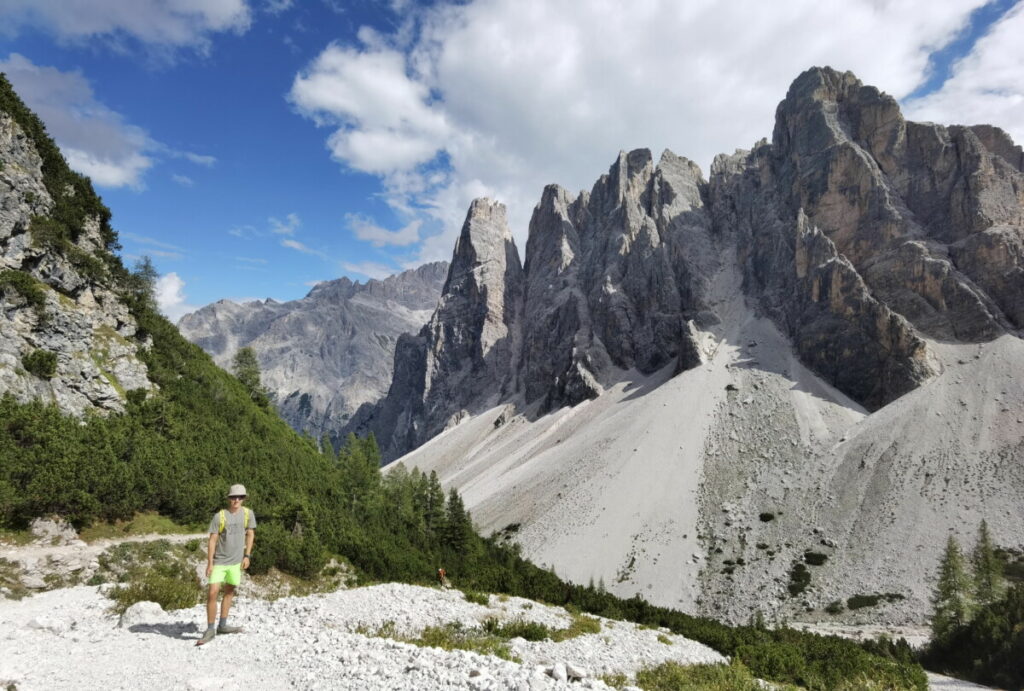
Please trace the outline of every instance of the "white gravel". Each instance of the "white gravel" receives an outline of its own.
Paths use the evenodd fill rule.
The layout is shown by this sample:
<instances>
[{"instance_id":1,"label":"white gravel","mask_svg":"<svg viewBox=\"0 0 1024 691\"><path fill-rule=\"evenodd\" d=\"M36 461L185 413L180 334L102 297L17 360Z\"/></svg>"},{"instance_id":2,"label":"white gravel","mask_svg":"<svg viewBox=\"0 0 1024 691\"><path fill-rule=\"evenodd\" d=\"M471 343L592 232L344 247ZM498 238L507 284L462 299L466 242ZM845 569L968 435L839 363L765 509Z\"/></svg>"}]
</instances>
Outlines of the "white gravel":
<instances>
[{"instance_id":1,"label":"white gravel","mask_svg":"<svg viewBox=\"0 0 1024 691\"><path fill-rule=\"evenodd\" d=\"M39 689L282 689L533 689L608 688L596 677L613 671L630 675L640 668L671 660L686 664L724 662L723 656L705 646L672 634L639 628L629 623L602 621L601 631L558 643L514 640L509 643L522 664L462 651L448 652L355 633L376 630L391 622L400 635L416 635L426 627L456 622L475 628L486 618L534 620L556 629L566 627L572 618L563 610L520 599L491 596L489 607L466 602L460 592L397 584L386 584L316 596L265 601L239 598L232 612L232 623L246 627L245 634L219 637L201 649L194 646L205 618L203 606L167 613L137 605L122 627L99 588L84 586L47 592L19 601L0 601L0 683L15 683L20 691ZM558 681L550 675L570 668L584 675L580 681Z\"/></svg>"}]
</instances>

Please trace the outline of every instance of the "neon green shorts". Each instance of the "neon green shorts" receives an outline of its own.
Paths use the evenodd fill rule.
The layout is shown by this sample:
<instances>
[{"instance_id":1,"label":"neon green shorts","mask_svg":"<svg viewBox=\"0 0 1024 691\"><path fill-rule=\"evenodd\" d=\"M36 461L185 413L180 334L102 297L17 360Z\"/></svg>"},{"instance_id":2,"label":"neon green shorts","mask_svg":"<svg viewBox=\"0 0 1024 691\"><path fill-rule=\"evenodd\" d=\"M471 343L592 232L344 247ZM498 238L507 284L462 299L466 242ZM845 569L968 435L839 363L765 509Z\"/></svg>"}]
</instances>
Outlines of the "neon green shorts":
<instances>
[{"instance_id":1,"label":"neon green shorts","mask_svg":"<svg viewBox=\"0 0 1024 691\"><path fill-rule=\"evenodd\" d=\"M241 579L241 564L235 564L231 565L213 565L209 580L209 584L214 584L225 583L235 586L239 586Z\"/></svg>"}]
</instances>

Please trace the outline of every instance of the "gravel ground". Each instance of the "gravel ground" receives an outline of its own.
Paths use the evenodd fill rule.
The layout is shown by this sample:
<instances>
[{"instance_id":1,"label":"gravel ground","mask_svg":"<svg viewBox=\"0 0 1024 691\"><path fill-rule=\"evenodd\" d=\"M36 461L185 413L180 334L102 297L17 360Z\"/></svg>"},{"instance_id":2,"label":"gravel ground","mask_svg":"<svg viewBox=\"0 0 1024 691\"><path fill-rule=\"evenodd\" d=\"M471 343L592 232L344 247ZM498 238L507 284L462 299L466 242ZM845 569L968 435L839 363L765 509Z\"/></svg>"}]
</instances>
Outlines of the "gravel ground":
<instances>
[{"instance_id":1,"label":"gravel ground","mask_svg":"<svg viewBox=\"0 0 1024 691\"><path fill-rule=\"evenodd\" d=\"M526 689L609 688L597 677L610 672L627 673L669 660L690 664L722 662L725 658L705 646L674 635L643 629L628 623L602 620L601 632L564 641L535 643L513 638L509 645L522 664L464 651L448 652L360 634L355 631L374 631L390 623L400 635L418 634L424 627L457 622L472 628L488 617L534 621L556 628L565 628L572 618L563 610L519 599L491 596L490 607L466 602L460 592L397 584L386 584L303 598L285 598L272 602L241 598L232 612L232 623L247 627L244 634L219 637L201 649L193 646L205 617L203 607L165 613L154 606L136 605L121 621L109 612L110 602L97 587L82 586L43 593L20 601L0 601L0 683L14 683L20 691L39 689L218 689L343 688L377 690L408 689ZM575 671L582 678L571 682L561 675Z\"/></svg>"}]
</instances>

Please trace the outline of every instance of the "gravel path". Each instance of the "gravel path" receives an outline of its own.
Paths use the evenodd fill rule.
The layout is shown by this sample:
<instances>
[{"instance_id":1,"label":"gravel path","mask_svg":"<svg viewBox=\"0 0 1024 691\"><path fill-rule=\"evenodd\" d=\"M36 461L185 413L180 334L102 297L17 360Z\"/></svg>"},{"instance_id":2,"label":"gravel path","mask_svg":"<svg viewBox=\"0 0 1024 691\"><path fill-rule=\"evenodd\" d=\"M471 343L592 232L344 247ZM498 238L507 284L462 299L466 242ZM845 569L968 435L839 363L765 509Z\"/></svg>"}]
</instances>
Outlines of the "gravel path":
<instances>
[{"instance_id":1,"label":"gravel path","mask_svg":"<svg viewBox=\"0 0 1024 691\"><path fill-rule=\"evenodd\" d=\"M513 638L509 646L522 664L464 651L448 652L355 633L392 625L400 635L416 635L425 627L457 622L475 628L487 617L533 621L561 629L572 620L563 610L520 599L491 596L490 607L466 602L460 592L397 584L386 584L303 598L285 598L272 602L241 598L232 613L232 622L248 628L245 634L219 637L201 649L193 646L205 618L202 606L168 613L138 605L121 622L108 611L110 604L97 587L82 586L48 592L23 600L0 602L0 683L16 683L18 690L103 688L218 689L343 688L375 690L410 689L532 689L608 688L598 677L609 672L634 673L637 669L670 660L686 664L723 662L722 656L705 646L675 635L639 628L629 623L602 621L601 632L564 641L535 643ZM561 675L575 671L582 678L571 683Z\"/></svg>"}]
</instances>

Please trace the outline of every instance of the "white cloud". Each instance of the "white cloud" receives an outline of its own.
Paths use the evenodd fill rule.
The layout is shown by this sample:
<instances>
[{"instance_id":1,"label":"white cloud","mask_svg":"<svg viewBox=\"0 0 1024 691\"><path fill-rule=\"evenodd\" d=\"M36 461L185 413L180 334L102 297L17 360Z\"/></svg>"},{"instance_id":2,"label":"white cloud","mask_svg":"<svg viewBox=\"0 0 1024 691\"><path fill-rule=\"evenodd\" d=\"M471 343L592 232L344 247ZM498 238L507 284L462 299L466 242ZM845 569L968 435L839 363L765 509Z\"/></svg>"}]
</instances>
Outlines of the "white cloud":
<instances>
[{"instance_id":1,"label":"white cloud","mask_svg":"<svg viewBox=\"0 0 1024 691\"><path fill-rule=\"evenodd\" d=\"M1024 143L1024 40L1024 4L1018 4L977 41L972 52L954 64L951 76L938 91L907 104L907 115L913 119L951 124L995 124L1005 129L1018 144Z\"/></svg>"},{"instance_id":2,"label":"white cloud","mask_svg":"<svg viewBox=\"0 0 1024 691\"><path fill-rule=\"evenodd\" d=\"M180 252L185 251L181 247L146 236L142 236L131 232L121 232L119 234L122 239L127 239L142 244Z\"/></svg>"},{"instance_id":3,"label":"white cloud","mask_svg":"<svg viewBox=\"0 0 1024 691\"><path fill-rule=\"evenodd\" d=\"M398 230L390 231L375 224L372 219L360 214L346 214L345 218L350 228L358 239L369 242L376 247L382 247L386 245L401 246L407 246L419 242L420 238L419 231L422 221L415 220Z\"/></svg>"},{"instance_id":4,"label":"white cloud","mask_svg":"<svg viewBox=\"0 0 1024 691\"><path fill-rule=\"evenodd\" d=\"M814 64L848 70L900 99L913 91L927 77L929 55L957 35L983 0L952 0L938 4L909 0L792 1L787 3L644 0L632 3L553 3L540 0L480 0L406 12L409 20L391 36L363 30L359 46L330 45L295 78L289 97L303 115L335 130L327 139L332 156L350 168L380 175L388 202L407 220L432 219L444 232L423 242L418 259L448 258L472 196L488 194L506 203L517 243L523 248L529 216L545 184L557 182L572 190L590 187L622 148L651 147L656 157L664 147L697 161L706 172L713 155L751 145L772 132L775 108L796 76Z\"/></svg>"},{"instance_id":5,"label":"white cloud","mask_svg":"<svg viewBox=\"0 0 1024 691\"><path fill-rule=\"evenodd\" d=\"M124 39L131 39L152 47L168 48L191 47L200 52L208 52L211 34L228 31L243 33L250 27L251 13L245 0L96 0L4 0L0 5L0 33L12 36L29 27L43 30L66 42L83 42L101 37L111 41L115 48L123 48Z\"/></svg>"},{"instance_id":6,"label":"white cloud","mask_svg":"<svg viewBox=\"0 0 1024 691\"><path fill-rule=\"evenodd\" d=\"M295 78L289 97L301 112L320 124L338 127L327 142L335 158L358 170L383 174L393 171L407 170L432 159L449 137L449 128L443 114L431 105L429 87L407 75L405 55L395 50L372 48L362 52L332 44L305 70Z\"/></svg>"},{"instance_id":7,"label":"white cloud","mask_svg":"<svg viewBox=\"0 0 1024 691\"><path fill-rule=\"evenodd\" d=\"M274 15L279 14L291 8L294 4L294 0L265 0L263 8L265 12Z\"/></svg>"},{"instance_id":8,"label":"white cloud","mask_svg":"<svg viewBox=\"0 0 1024 691\"><path fill-rule=\"evenodd\" d=\"M297 251L319 257L325 260L329 258L324 252L311 248L301 242L290 238L281 240L281 246L297 250Z\"/></svg>"},{"instance_id":9,"label":"white cloud","mask_svg":"<svg viewBox=\"0 0 1024 691\"><path fill-rule=\"evenodd\" d=\"M187 297L184 293L185 282L173 271L157 279L155 286L155 296L159 310L172 322L177 322L182 316L197 309L197 307L187 303Z\"/></svg>"},{"instance_id":10,"label":"white cloud","mask_svg":"<svg viewBox=\"0 0 1024 691\"><path fill-rule=\"evenodd\" d=\"M0 61L0 71L5 73L20 97L41 119L73 169L91 178L94 184L104 187L126 187L138 190L145 188L144 175L156 162L160 155L186 159L201 165L212 165L217 159L188 152L174 151L154 140L142 129L126 122L123 116L97 100L87 79L78 71L63 72L53 67L37 65L19 53L13 53L4 61ZM174 181L184 184L185 176L177 176Z\"/></svg>"},{"instance_id":11,"label":"white cloud","mask_svg":"<svg viewBox=\"0 0 1024 691\"><path fill-rule=\"evenodd\" d=\"M386 265L369 261L357 262L359 263L342 262L341 266L344 271L354 273L368 278L381 279L385 278L395 273L394 269Z\"/></svg>"},{"instance_id":12,"label":"white cloud","mask_svg":"<svg viewBox=\"0 0 1024 691\"><path fill-rule=\"evenodd\" d=\"M172 174L171 179L176 183L182 186L187 187L193 187L195 183L192 179L187 176L178 174Z\"/></svg>"},{"instance_id":13,"label":"white cloud","mask_svg":"<svg viewBox=\"0 0 1024 691\"><path fill-rule=\"evenodd\" d=\"M296 213L289 213L283 221L271 216L268 220L271 226L271 231L276 234L289 235L293 235L301 224L301 221Z\"/></svg>"},{"instance_id":14,"label":"white cloud","mask_svg":"<svg viewBox=\"0 0 1024 691\"><path fill-rule=\"evenodd\" d=\"M235 260L247 263L252 264L264 265L268 263L268 259L245 257L240 256L235 258Z\"/></svg>"}]
</instances>

